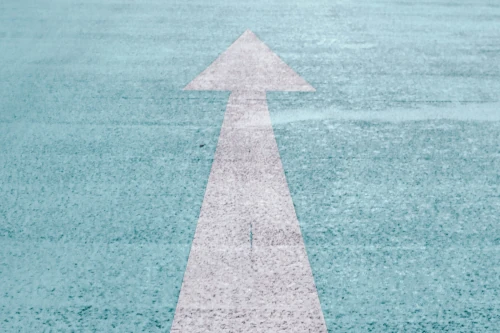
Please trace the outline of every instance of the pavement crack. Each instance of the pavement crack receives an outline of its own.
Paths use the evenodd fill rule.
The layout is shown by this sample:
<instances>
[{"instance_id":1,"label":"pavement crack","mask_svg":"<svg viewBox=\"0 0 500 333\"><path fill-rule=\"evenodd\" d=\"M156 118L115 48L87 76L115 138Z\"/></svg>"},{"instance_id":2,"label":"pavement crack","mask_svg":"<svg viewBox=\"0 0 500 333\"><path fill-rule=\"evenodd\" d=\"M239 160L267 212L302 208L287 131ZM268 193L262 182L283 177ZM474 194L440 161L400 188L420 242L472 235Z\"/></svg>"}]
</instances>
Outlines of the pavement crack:
<instances>
[{"instance_id":1,"label":"pavement crack","mask_svg":"<svg viewBox=\"0 0 500 333\"><path fill-rule=\"evenodd\" d=\"M252 251L253 245L253 225L251 222L250 224L249 236L250 244L250 248Z\"/></svg>"}]
</instances>

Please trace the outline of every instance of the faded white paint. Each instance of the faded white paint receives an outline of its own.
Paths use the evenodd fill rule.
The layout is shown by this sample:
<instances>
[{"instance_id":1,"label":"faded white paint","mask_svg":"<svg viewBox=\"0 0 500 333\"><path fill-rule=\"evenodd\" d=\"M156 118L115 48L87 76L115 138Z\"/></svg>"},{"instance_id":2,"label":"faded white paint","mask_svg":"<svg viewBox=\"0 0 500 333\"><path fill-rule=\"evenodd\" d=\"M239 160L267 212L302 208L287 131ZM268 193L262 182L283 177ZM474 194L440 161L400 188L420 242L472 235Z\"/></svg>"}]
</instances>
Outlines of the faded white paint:
<instances>
[{"instance_id":1,"label":"faded white paint","mask_svg":"<svg viewBox=\"0 0 500 333\"><path fill-rule=\"evenodd\" d=\"M305 332L323 333L327 331L301 233L280 158L272 127L266 100L265 90L278 90L313 91L311 87L276 56L252 33L247 31L201 75L188 85L187 89L233 90L229 100L195 235L192 246L171 331L176 333L219 332ZM263 59L265 65L259 66L258 59ZM279 79L272 76L280 74Z\"/></svg>"}]
</instances>

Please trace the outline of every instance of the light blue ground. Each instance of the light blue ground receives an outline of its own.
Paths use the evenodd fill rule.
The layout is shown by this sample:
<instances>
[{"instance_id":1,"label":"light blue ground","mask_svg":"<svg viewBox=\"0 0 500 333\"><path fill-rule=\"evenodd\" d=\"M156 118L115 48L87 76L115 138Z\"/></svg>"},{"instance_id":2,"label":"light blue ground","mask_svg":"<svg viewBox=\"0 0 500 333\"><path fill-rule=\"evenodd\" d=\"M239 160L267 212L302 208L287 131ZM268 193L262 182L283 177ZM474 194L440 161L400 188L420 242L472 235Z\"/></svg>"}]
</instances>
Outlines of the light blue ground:
<instances>
[{"instance_id":1,"label":"light blue ground","mask_svg":"<svg viewBox=\"0 0 500 333\"><path fill-rule=\"evenodd\" d=\"M226 104L229 93L185 92L180 90L249 27L303 77L318 89L316 93L269 93L269 104L277 139L328 326L331 332L495 332L500 325L500 226L500 38L500 5L495 1L433 1L417 4L412 1L210 1L75 2L69 1L4 1L0 6L0 332L77 331L169 331Z\"/></svg>"}]
</instances>

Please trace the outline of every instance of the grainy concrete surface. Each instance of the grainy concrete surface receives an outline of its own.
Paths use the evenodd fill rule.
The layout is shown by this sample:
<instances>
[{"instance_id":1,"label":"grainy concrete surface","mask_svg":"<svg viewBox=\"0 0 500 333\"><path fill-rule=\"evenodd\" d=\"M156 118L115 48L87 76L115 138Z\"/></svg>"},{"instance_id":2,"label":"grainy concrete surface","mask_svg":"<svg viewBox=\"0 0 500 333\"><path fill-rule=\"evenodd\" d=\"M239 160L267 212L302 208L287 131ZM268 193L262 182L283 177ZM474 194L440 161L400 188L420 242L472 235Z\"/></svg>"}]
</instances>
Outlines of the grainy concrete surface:
<instances>
[{"instance_id":1,"label":"grainy concrete surface","mask_svg":"<svg viewBox=\"0 0 500 333\"><path fill-rule=\"evenodd\" d=\"M228 92L182 91L183 87L204 70L248 28L318 90L314 93L270 92L267 96L273 128L329 332L495 332L500 325L499 289L500 143L499 107L500 103L500 7L497 0L252 1L121 1L2 0L0 8L0 332L169 332L229 96Z\"/></svg>"}]
</instances>

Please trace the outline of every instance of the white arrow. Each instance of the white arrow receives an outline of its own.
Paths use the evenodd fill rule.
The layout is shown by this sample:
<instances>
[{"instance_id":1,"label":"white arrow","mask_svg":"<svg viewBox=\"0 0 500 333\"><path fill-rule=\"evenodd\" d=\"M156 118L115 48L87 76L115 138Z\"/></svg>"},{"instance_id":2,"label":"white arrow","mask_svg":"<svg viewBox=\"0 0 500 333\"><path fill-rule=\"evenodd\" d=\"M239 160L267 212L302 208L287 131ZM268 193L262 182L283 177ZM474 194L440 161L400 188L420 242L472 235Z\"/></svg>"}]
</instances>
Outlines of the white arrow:
<instances>
[{"instance_id":1,"label":"white arrow","mask_svg":"<svg viewBox=\"0 0 500 333\"><path fill-rule=\"evenodd\" d=\"M176 333L221 332L305 332L323 333L327 331L301 233L280 158L272 127L266 100L266 91L315 91L312 87L289 67L250 31L246 32L210 66L187 86L185 90L227 90L232 92L227 107L181 290L171 331Z\"/></svg>"}]
</instances>

